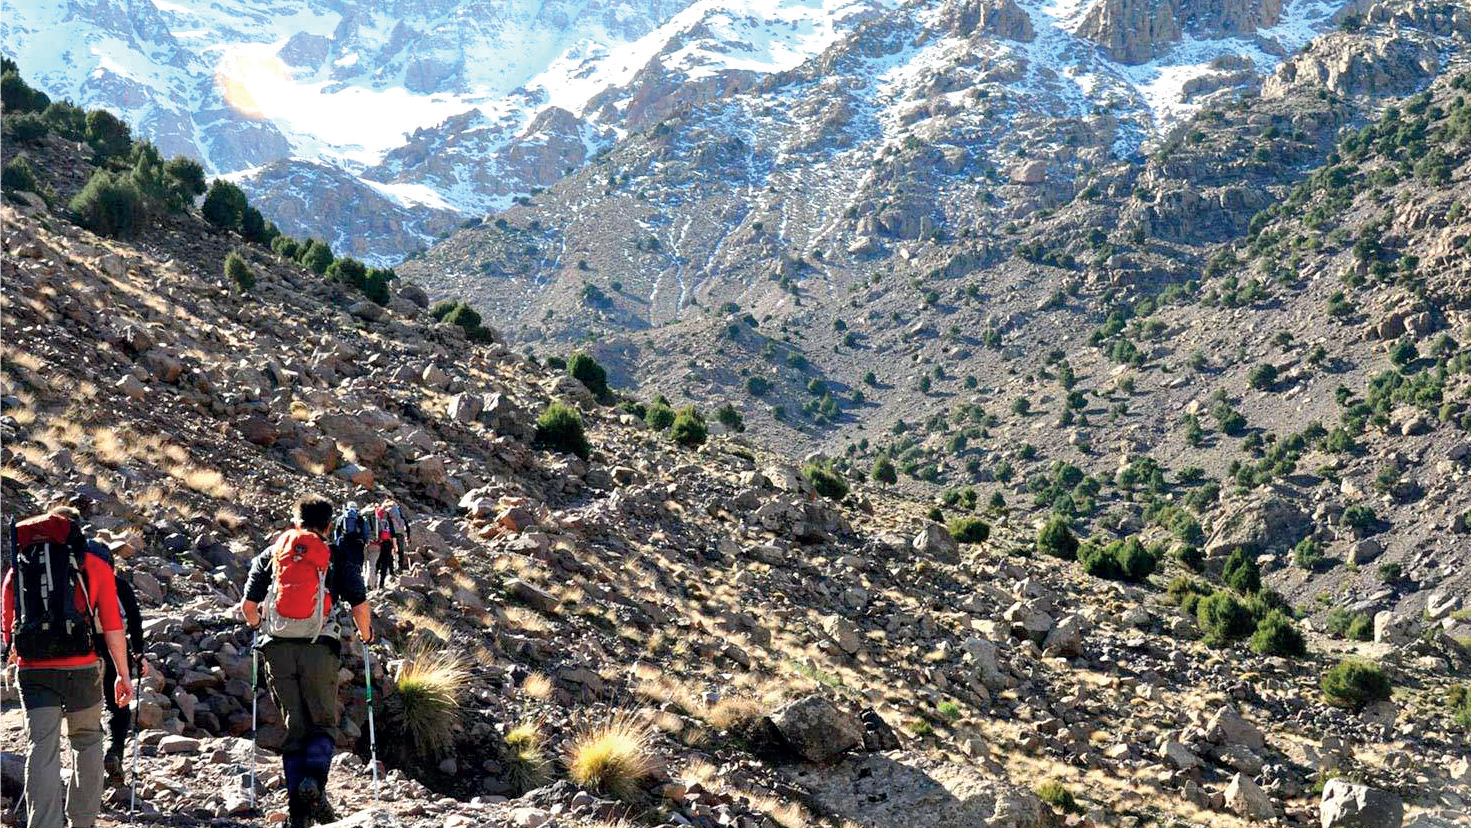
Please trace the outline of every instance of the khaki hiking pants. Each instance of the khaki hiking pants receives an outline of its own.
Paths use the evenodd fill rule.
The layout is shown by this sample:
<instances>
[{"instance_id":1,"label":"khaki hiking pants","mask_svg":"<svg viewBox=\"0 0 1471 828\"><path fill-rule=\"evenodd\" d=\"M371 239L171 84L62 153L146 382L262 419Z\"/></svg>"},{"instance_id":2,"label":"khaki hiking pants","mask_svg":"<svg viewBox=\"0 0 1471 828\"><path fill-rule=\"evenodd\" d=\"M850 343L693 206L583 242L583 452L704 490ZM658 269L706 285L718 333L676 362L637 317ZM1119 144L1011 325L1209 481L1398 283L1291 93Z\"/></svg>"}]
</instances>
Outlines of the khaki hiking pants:
<instances>
[{"instance_id":1,"label":"khaki hiking pants","mask_svg":"<svg viewBox=\"0 0 1471 828\"><path fill-rule=\"evenodd\" d=\"M29 813L28 828L61 828L68 823L74 828L92 828L100 810L104 776L102 714L104 705L101 671L97 665L85 667L52 669L21 669L18 681L30 747L25 769L25 798ZM73 756L70 780L64 787L61 778L60 734L63 718Z\"/></svg>"},{"instance_id":2,"label":"khaki hiking pants","mask_svg":"<svg viewBox=\"0 0 1471 828\"><path fill-rule=\"evenodd\" d=\"M261 647L268 686L284 721L286 740L281 752L290 753L300 750L309 736L320 733L330 736L335 744L338 737L340 716L338 696L340 657L330 645L303 640L273 639Z\"/></svg>"}]
</instances>

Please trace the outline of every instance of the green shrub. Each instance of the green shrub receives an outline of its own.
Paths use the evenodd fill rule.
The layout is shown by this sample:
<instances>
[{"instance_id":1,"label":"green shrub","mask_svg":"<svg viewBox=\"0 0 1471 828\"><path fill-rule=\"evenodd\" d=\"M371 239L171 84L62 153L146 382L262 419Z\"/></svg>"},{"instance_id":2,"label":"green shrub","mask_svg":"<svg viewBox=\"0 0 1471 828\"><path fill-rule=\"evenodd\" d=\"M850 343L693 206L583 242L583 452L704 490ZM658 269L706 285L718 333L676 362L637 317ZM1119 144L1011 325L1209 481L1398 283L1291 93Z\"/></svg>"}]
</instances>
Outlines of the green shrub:
<instances>
[{"instance_id":1,"label":"green shrub","mask_svg":"<svg viewBox=\"0 0 1471 828\"><path fill-rule=\"evenodd\" d=\"M1325 558L1321 542L1311 538L1304 538L1293 547L1293 563L1300 568L1311 571L1321 565Z\"/></svg>"},{"instance_id":2,"label":"green shrub","mask_svg":"<svg viewBox=\"0 0 1471 828\"><path fill-rule=\"evenodd\" d=\"M1132 537L1126 540L1111 542L1107 544L1089 543L1078 549L1079 560L1088 574L1098 577L1135 583L1144 582L1157 566L1157 556L1137 539Z\"/></svg>"},{"instance_id":3,"label":"green shrub","mask_svg":"<svg viewBox=\"0 0 1471 828\"><path fill-rule=\"evenodd\" d=\"M836 501L842 500L849 493L849 485L841 474L833 469L830 463L820 463L815 462L804 465L802 474L820 495Z\"/></svg>"},{"instance_id":4,"label":"green shrub","mask_svg":"<svg viewBox=\"0 0 1471 828\"><path fill-rule=\"evenodd\" d=\"M991 527L985 522L976 517L962 516L949 521L947 527L954 540L963 543L983 543L988 539Z\"/></svg>"},{"instance_id":5,"label":"green shrub","mask_svg":"<svg viewBox=\"0 0 1471 828\"><path fill-rule=\"evenodd\" d=\"M646 418L648 409L644 404L634 400L624 400L618 404L617 408L641 420Z\"/></svg>"},{"instance_id":6,"label":"green shrub","mask_svg":"<svg viewBox=\"0 0 1471 828\"><path fill-rule=\"evenodd\" d=\"M248 292L256 286L256 277L242 256L237 251L231 251L226 256L224 263L224 275L243 292Z\"/></svg>"},{"instance_id":7,"label":"green shrub","mask_svg":"<svg viewBox=\"0 0 1471 828\"><path fill-rule=\"evenodd\" d=\"M569 359L567 365L568 374L581 382L594 396L600 400L606 399L609 393L606 377L606 371L592 356L584 352L575 352Z\"/></svg>"},{"instance_id":8,"label":"green shrub","mask_svg":"<svg viewBox=\"0 0 1471 828\"><path fill-rule=\"evenodd\" d=\"M370 268L365 275L360 289L368 299L380 305L386 305L390 299L389 284L396 276L391 269L375 268Z\"/></svg>"},{"instance_id":9,"label":"green shrub","mask_svg":"<svg viewBox=\"0 0 1471 828\"><path fill-rule=\"evenodd\" d=\"M50 132L50 125L43 117L31 112L22 112L15 114L7 114L4 118L4 123L14 140L24 142L33 142L45 137Z\"/></svg>"},{"instance_id":10,"label":"green shrub","mask_svg":"<svg viewBox=\"0 0 1471 828\"><path fill-rule=\"evenodd\" d=\"M143 195L128 177L105 170L97 170L82 189L69 203L69 209L79 224L101 235L116 237L130 236L144 215Z\"/></svg>"},{"instance_id":11,"label":"green shrub","mask_svg":"<svg viewBox=\"0 0 1471 828\"><path fill-rule=\"evenodd\" d=\"M1248 549L1238 548L1228 556L1223 569L1223 579L1227 585L1242 595L1251 595L1261 588L1260 572L1253 555Z\"/></svg>"},{"instance_id":12,"label":"green shrub","mask_svg":"<svg viewBox=\"0 0 1471 828\"><path fill-rule=\"evenodd\" d=\"M1371 704L1390 698L1392 686L1388 677L1382 668L1369 662L1356 659L1345 659L1323 673L1320 679L1320 686L1329 704L1358 711Z\"/></svg>"},{"instance_id":13,"label":"green shrub","mask_svg":"<svg viewBox=\"0 0 1471 828\"><path fill-rule=\"evenodd\" d=\"M672 438L679 444L688 448L694 448L704 443L708 435L707 425L703 417L694 407L690 406L680 410L676 415L670 429Z\"/></svg>"},{"instance_id":14,"label":"green shrub","mask_svg":"<svg viewBox=\"0 0 1471 828\"><path fill-rule=\"evenodd\" d=\"M753 396L761 397L770 390L771 385L770 381L763 377L757 376L750 376L746 382L746 390Z\"/></svg>"},{"instance_id":15,"label":"green shrub","mask_svg":"<svg viewBox=\"0 0 1471 828\"><path fill-rule=\"evenodd\" d=\"M0 74L0 104L6 112L42 112L50 103L49 97L44 93L29 86L15 69L10 69Z\"/></svg>"},{"instance_id":16,"label":"green shrub","mask_svg":"<svg viewBox=\"0 0 1471 828\"><path fill-rule=\"evenodd\" d=\"M430 315L438 321L443 321L448 314L456 308L458 301L451 299L437 301L430 309Z\"/></svg>"},{"instance_id":17,"label":"green shrub","mask_svg":"<svg viewBox=\"0 0 1471 828\"><path fill-rule=\"evenodd\" d=\"M1278 370L1276 366L1270 363L1260 363L1251 369L1248 375L1248 383L1252 388L1262 391L1268 391L1276 384L1278 376Z\"/></svg>"},{"instance_id":18,"label":"green shrub","mask_svg":"<svg viewBox=\"0 0 1471 828\"><path fill-rule=\"evenodd\" d=\"M886 485L891 485L897 482L897 471L892 461L886 456L880 455L875 461L870 473L870 478L875 482Z\"/></svg>"},{"instance_id":19,"label":"green shrub","mask_svg":"<svg viewBox=\"0 0 1471 828\"><path fill-rule=\"evenodd\" d=\"M334 261L334 256L329 246L323 242L311 239L301 248L298 261L305 267L320 275L325 273ZM443 321L459 324L468 331L479 325L479 316L475 313L473 326L464 324L456 319L446 317ZM470 307L461 301L450 315L451 316Z\"/></svg>"},{"instance_id":20,"label":"green shrub","mask_svg":"<svg viewBox=\"0 0 1471 828\"><path fill-rule=\"evenodd\" d=\"M89 111L85 117L87 140L100 160L123 158L129 154L132 146L131 132L129 126L105 110Z\"/></svg>"},{"instance_id":21,"label":"green shrub","mask_svg":"<svg viewBox=\"0 0 1471 828\"><path fill-rule=\"evenodd\" d=\"M740 412L732 404L727 402L716 410L715 414L716 418L727 430L737 433L744 432L745 428L744 419Z\"/></svg>"},{"instance_id":22,"label":"green shrub","mask_svg":"<svg viewBox=\"0 0 1471 828\"><path fill-rule=\"evenodd\" d=\"M557 451L567 452L584 459L588 457L590 449L585 433L580 413L573 407L555 402L550 404L536 422L535 444Z\"/></svg>"},{"instance_id":23,"label":"green shrub","mask_svg":"<svg viewBox=\"0 0 1471 828\"><path fill-rule=\"evenodd\" d=\"M231 183L217 178L210 185L201 208L203 217L212 225L223 230L240 230L244 213L249 204L243 190Z\"/></svg>"},{"instance_id":24,"label":"green shrub","mask_svg":"<svg viewBox=\"0 0 1471 828\"><path fill-rule=\"evenodd\" d=\"M1036 541L1036 549L1040 552L1063 559L1076 559L1079 542L1066 518L1053 515L1039 531Z\"/></svg>"},{"instance_id":25,"label":"green shrub","mask_svg":"<svg viewBox=\"0 0 1471 828\"><path fill-rule=\"evenodd\" d=\"M1256 631L1251 637L1249 645L1254 652L1265 655L1293 657L1301 657L1306 655L1306 643L1303 635L1286 615L1279 610L1272 610L1257 624Z\"/></svg>"},{"instance_id":26,"label":"green shrub","mask_svg":"<svg viewBox=\"0 0 1471 828\"><path fill-rule=\"evenodd\" d=\"M668 429L674 424L676 416L671 407L666 404L656 402L649 406L644 420L648 426L656 430L661 431Z\"/></svg>"},{"instance_id":27,"label":"green shrub","mask_svg":"<svg viewBox=\"0 0 1471 828\"><path fill-rule=\"evenodd\" d=\"M1255 630L1255 621L1248 607L1229 592L1218 591L1207 597L1203 597L1196 606L1197 621L1205 636L1205 641L1209 646L1220 647L1250 636Z\"/></svg>"},{"instance_id":28,"label":"green shrub","mask_svg":"<svg viewBox=\"0 0 1471 828\"><path fill-rule=\"evenodd\" d=\"M354 288L360 288L366 277L367 267L361 261L348 257L342 257L334 260L328 267L323 275L330 280L339 282Z\"/></svg>"},{"instance_id":29,"label":"green shrub","mask_svg":"<svg viewBox=\"0 0 1471 828\"><path fill-rule=\"evenodd\" d=\"M1083 809L1078 805L1074 796L1068 788L1058 781L1048 781L1038 786L1034 792L1038 798L1059 812L1079 814L1083 813Z\"/></svg>"},{"instance_id":30,"label":"green shrub","mask_svg":"<svg viewBox=\"0 0 1471 828\"><path fill-rule=\"evenodd\" d=\"M1177 560L1190 571L1199 573L1203 570L1205 558L1199 547L1192 545L1184 545L1177 550L1176 555Z\"/></svg>"},{"instance_id":31,"label":"green shrub","mask_svg":"<svg viewBox=\"0 0 1471 828\"><path fill-rule=\"evenodd\" d=\"M163 174L170 188L179 199L192 203L193 199L207 191L204 170L197 161L180 155L166 162L163 167Z\"/></svg>"},{"instance_id":32,"label":"green shrub","mask_svg":"<svg viewBox=\"0 0 1471 828\"><path fill-rule=\"evenodd\" d=\"M1355 504L1345 508L1341 521L1347 527L1361 531L1367 531L1376 528L1378 524L1378 518L1371 506L1360 504Z\"/></svg>"},{"instance_id":33,"label":"green shrub","mask_svg":"<svg viewBox=\"0 0 1471 828\"><path fill-rule=\"evenodd\" d=\"M86 111L66 101L54 101L46 108L42 115L54 133L68 140L77 141L85 140L86 135Z\"/></svg>"},{"instance_id":34,"label":"green shrub","mask_svg":"<svg viewBox=\"0 0 1471 828\"><path fill-rule=\"evenodd\" d=\"M47 195L45 186L41 182L35 169L27 157L21 155L13 157L6 162L0 174L0 188L7 192L33 192L44 197Z\"/></svg>"},{"instance_id":35,"label":"green shrub","mask_svg":"<svg viewBox=\"0 0 1471 828\"><path fill-rule=\"evenodd\" d=\"M1169 584L1166 589L1166 594L1177 605L1183 607L1190 596L1204 597L1212 594L1211 588L1198 580L1187 576L1176 576Z\"/></svg>"},{"instance_id":36,"label":"green shrub","mask_svg":"<svg viewBox=\"0 0 1471 828\"><path fill-rule=\"evenodd\" d=\"M1447 704L1450 709L1452 717L1457 726L1466 732L1471 732L1471 683L1452 685L1449 689L1447 696Z\"/></svg>"}]
</instances>

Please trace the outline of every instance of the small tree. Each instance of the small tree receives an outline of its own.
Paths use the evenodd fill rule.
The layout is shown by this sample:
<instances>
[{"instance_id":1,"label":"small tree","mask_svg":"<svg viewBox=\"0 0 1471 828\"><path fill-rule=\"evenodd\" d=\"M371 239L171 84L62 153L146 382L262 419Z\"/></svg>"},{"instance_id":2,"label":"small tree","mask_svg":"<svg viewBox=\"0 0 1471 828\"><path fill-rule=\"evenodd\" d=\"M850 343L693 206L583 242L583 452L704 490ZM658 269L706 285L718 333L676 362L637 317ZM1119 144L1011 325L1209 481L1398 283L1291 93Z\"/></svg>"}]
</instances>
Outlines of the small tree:
<instances>
[{"instance_id":1,"label":"small tree","mask_svg":"<svg viewBox=\"0 0 1471 828\"><path fill-rule=\"evenodd\" d=\"M256 278L244 259L238 252L232 250L226 256L224 263L224 275L243 292L248 292L256 286Z\"/></svg>"},{"instance_id":2,"label":"small tree","mask_svg":"<svg viewBox=\"0 0 1471 828\"><path fill-rule=\"evenodd\" d=\"M1252 388L1262 391L1269 391L1275 384L1278 377L1278 370L1276 366L1270 363L1261 363L1252 368L1248 375L1248 382Z\"/></svg>"},{"instance_id":3,"label":"small tree","mask_svg":"<svg viewBox=\"0 0 1471 828\"><path fill-rule=\"evenodd\" d=\"M45 196L45 187L41 182L34 167L30 162L28 158L22 155L17 155L8 160L0 173L0 186L7 192L33 192Z\"/></svg>"},{"instance_id":4,"label":"small tree","mask_svg":"<svg viewBox=\"0 0 1471 828\"><path fill-rule=\"evenodd\" d=\"M955 518L948 522L947 527L954 540L963 543L983 543L989 538L990 526L979 518L964 516Z\"/></svg>"},{"instance_id":5,"label":"small tree","mask_svg":"<svg viewBox=\"0 0 1471 828\"><path fill-rule=\"evenodd\" d=\"M81 225L101 235L119 237L130 236L144 212L143 195L128 177L105 170L96 170L82 190L69 202L69 208Z\"/></svg>"},{"instance_id":6,"label":"small tree","mask_svg":"<svg viewBox=\"0 0 1471 828\"><path fill-rule=\"evenodd\" d=\"M1320 686L1330 704L1358 711L1371 704L1390 699L1392 685L1386 673L1377 665L1359 659L1345 659L1323 673L1320 679Z\"/></svg>"},{"instance_id":7,"label":"small tree","mask_svg":"<svg viewBox=\"0 0 1471 828\"><path fill-rule=\"evenodd\" d=\"M605 399L609 393L606 377L606 370L591 356L584 352L576 352L568 359L567 368L568 374L581 382L599 400Z\"/></svg>"},{"instance_id":8,"label":"small tree","mask_svg":"<svg viewBox=\"0 0 1471 828\"><path fill-rule=\"evenodd\" d=\"M830 463L820 463L815 462L804 465L802 474L820 495L836 501L842 500L849 493L849 485L840 473L833 469Z\"/></svg>"},{"instance_id":9,"label":"small tree","mask_svg":"<svg viewBox=\"0 0 1471 828\"><path fill-rule=\"evenodd\" d=\"M1228 592L1219 591L1199 601L1196 612L1199 625L1205 634L1205 643L1214 647L1220 647L1245 638L1255 631L1255 621L1248 607Z\"/></svg>"},{"instance_id":10,"label":"small tree","mask_svg":"<svg viewBox=\"0 0 1471 828\"><path fill-rule=\"evenodd\" d=\"M201 209L204 218L212 225L223 230L240 230L242 218L248 204L245 194L238 186L221 179L215 179L209 187Z\"/></svg>"},{"instance_id":11,"label":"small tree","mask_svg":"<svg viewBox=\"0 0 1471 828\"><path fill-rule=\"evenodd\" d=\"M743 416L732 404L727 402L716 410L716 418L727 430L738 433L744 432L745 428Z\"/></svg>"},{"instance_id":12,"label":"small tree","mask_svg":"<svg viewBox=\"0 0 1471 828\"><path fill-rule=\"evenodd\" d=\"M669 428L675 423L676 415L672 408L666 404L657 401L648 407L645 421L648 426L656 430L661 431Z\"/></svg>"},{"instance_id":13,"label":"small tree","mask_svg":"<svg viewBox=\"0 0 1471 828\"><path fill-rule=\"evenodd\" d=\"M676 442L688 448L693 448L703 444L707 440L708 432L706 423L703 417L692 405L678 411L671 427L671 435Z\"/></svg>"},{"instance_id":14,"label":"small tree","mask_svg":"<svg viewBox=\"0 0 1471 828\"><path fill-rule=\"evenodd\" d=\"M1039 532L1036 541L1037 551L1056 557L1066 559L1075 559L1078 551L1078 540L1073 532L1067 519L1061 516L1054 516L1046 522Z\"/></svg>"},{"instance_id":15,"label":"small tree","mask_svg":"<svg viewBox=\"0 0 1471 828\"><path fill-rule=\"evenodd\" d=\"M1311 571L1321 565L1324 560L1324 555L1322 543L1312 538L1304 538L1293 547L1293 556L1294 564L1302 569Z\"/></svg>"},{"instance_id":16,"label":"small tree","mask_svg":"<svg viewBox=\"0 0 1471 828\"><path fill-rule=\"evenodd\" d=\"M325 274L327 270L334 261L334 257L329 246L321 241L313 239L308 242L301 252L299 261L302 265L319 274ZM467 328L478 327L479 319L477 313L474 326L467 326L449 318L444 320ZM469 308L463 302L456 306L456 311Z\"/></svg>"},{"instance_id":17,"label":"small tree","mask_svg":"<svg viewBox=\"0 0 1471 828\"><path fill-rule=\"evenodd\" d=\"M1301 657L1307 654L1306 643L1303 635L1286 615L1279 610L1271 610L1259 623L1249 642L1250 648L1258 654L1291 657Z\"/></svg>"},{"instance_id":18,"label":"small tree","mask_svg":"<svg viewBox=\"0 0 1471 828\"><path fill-rule=\"evenodd\" d=\"M22 142L35 142L45 137L50 131L50 124L42 116L29 112L22 112L14 114L7 114L4 118L4 123L14 140Z\"/></svg>"},{"instance_id":19,"label":"small tree","mask_svg":"<svg viewBox=\"0 0 1471 828\"><path fill-rule=\"evenodd\" d=\"M538 445L557 451L571 453L586 460L590 452L580 413L573 407L560 403L552 402L537 420L535 440Z\"/></svg>"},{"instance_id":20,"label":"small tree","mask_svg":"<svg viewBox=\"0 0 1471 828\"><path fill-rule=\"evenodd\" d=\"M875 461L870 473L870 478L875 482L884 485L891 485L897 482L897 473L894 463L885 455L880 455Z\"/></svg>"},{"instance_id":21,"label":"small tree","mask_svg":"<svg viewBox=\"0 0 1471 828\"><path fill-rule=\"evenodd\" d=\"M1253 557L1246 548L1238 548L1229 555L1223 569L1223 581L1238 593L1245 595L1256 593L1261 588L1260 571Z\"/></svg>"},{"instance_id":22,"label":"small tree","mask_svg":"<svg viewBox=\"0 0 1471 828\"><path fill-rule=\"evenodd\" d=\"M109 112L100 109L88 112L85 118L87 140L99 158L103 160L126 157L131 149L132 141L130 127Z\"/></svg>"},{"instance_id":23,"label":"small tree","mask_svg":"<svg viewBox=\"0 0 1471 828\"><path fill-rule=\"evenodd\" d=\"M10 69L0 74L0 103L6 112L42 112L50 103L50 98L44 93L35 89L25 82L17 70Z\"/></svg>"}]
</instances>

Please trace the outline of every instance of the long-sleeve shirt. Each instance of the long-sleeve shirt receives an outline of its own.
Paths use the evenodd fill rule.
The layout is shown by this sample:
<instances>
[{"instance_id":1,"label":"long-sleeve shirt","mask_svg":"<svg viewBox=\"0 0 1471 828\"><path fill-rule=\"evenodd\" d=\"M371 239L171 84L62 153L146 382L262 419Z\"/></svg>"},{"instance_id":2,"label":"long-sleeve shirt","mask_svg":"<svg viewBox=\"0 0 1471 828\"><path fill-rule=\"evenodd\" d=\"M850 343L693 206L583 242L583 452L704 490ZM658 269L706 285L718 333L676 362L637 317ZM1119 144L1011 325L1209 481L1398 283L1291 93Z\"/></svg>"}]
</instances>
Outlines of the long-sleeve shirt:
<instances>
[{"instance_id":1,"label":"long-sleeve shirt","mask_svg":"<svg viewBox=\"0 0 1471 828\"><path fill-rule=\"evenodd\" d=\"M116 577L112 566L108 561L89 551L83 556L82 581L75 590L74 601L76 609L95 618L105 633L123 630L123 621L116 589ZM17 664L22 669L50 669L84 667L95 664L98 657L95 652L76 656L47 659L28 659L17 654ZM12 568L6 573L3 583L3 610L0 614L0 630L7 645L11 643L16 614L14 572Z\"/></svg>"},{"instance_id":2,"label":"long-sleeve shirt","mask_svg":"<svg viewBox=\"0 0 1471 828\"><path fill-rule=\"evenodd\" d=\"M326 585L329 603L341 600L351 607L367 601L367 590L363 581L360 561L355 563L338 547L332 546ZM244 591L244 599L260 604L266 597L274 579L274 544L252 560ZM335 636L329 636L326 643L335 648L341 646ZM270 638L262 634L258 643L264 643Z\"/></svg>"},{"instance_id":3,"label":"long-sleeve shirt","mask_svg":"<svg viewBox=\"0 0 1471 828\"><path fill-rule=\"evenodd\" d=\"M116 594L131 655L136 659L142 655L145 647L142 628L141 610L134 591L129 580L121 573L117 573L114 564ZM112 553L106 546L94 540L87 543L88 551L112 565L113 563ZM106 659L110 658L103 635L96 635L94 644L100 657Z\"/></svg>"}]
</instances>

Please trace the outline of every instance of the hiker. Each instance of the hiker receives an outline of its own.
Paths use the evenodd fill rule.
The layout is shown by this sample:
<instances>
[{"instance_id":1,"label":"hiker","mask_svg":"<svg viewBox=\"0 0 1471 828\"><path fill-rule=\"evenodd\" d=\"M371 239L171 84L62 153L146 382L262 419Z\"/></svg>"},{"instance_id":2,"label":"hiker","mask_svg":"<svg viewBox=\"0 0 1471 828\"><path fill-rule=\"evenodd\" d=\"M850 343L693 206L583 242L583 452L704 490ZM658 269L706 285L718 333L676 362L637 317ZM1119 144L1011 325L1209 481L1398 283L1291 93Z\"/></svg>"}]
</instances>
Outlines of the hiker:
<instances>
[{"instance_id":1,"label":"hiker","mask_svg":"<svg viewBox=\"0 0 1471 828\"><path fill-rule=\"evenodd\" d=\"M365 549L371 533L368 521L359 510L358 503L350 501L346 506L343 514L338 518L333 527L330 543L334 552L340 555L345 564L349 562L361 573L365 564Z\"/></svg>"},{"instance_id":2,"label":"hiker","mask_svg":"<svg viewBox=\"0 0 1471 828\"><path fill-rule=\"evenodd\" d=\"M141 679L143 675L142 660L144 645L140 608L130 581L114 566L116 595L124 625L125 637L129 651L129 662L133 676ZM108 716L107 746L104 756L104 767L110 782L116 785L122 783L124 758L132 725L132 708L128 705L118 705L110 695L105 699ZM116 670L106 656L105 638L98 634L94 639L94 646L99 656L103 657L104 673L104 688L116 680ZM99 541L88 541L88 549L96 556L113 563L111 551Z\"/></svg>"},{"instance_id":3,"label":"hiker","mask_svg":"<svg viewBox=\"0 0 1471 828\"><path fill-rule=\"evenodd\" d=\"M93 635L100 630L116 676L110 692L119 708L128 706L133 692L114 572L110 562L90 550L82 532L80 514L71 507L60 507L10 526L10 564L4 578L0 632L18 667L18 683L30 747L25 769L25 799L29 814L27 828L92 828L101 806L104 775L102 718L104 687ZM64 718L72 755L71 775L63 793L59 732Z\"/></svg>"},{"instance_id":4,"label":"hiker","mask_svg":"<svg viewBox=\"0 0 1471 828\"><path fill-rule=\"evenodd\" d=\"M411 528L404 510L396 501L389 499L387 503L387 509L392 531L395 541L395 550L398 556L398 569L402 572L406 567L406 556L410 550Z\"/></svg>"},{"instance_id":5,"label":"hiker","mask_svg":"<svg viewBox=\"0 0 1471 828\"><path fill-rule=\"evenodd\" d=\"M239 609L248 625L258 630L256 645L264 663L266 681L284 721L287 737L281 749L288 796L289 828L336 821L326 797L327 779L339 730L338 691L342 634L336 618L336 603L344 600L351 608L352 621L362 642L371 641L371 615L360 569L341 552L334 554L325 539L332 526L332 505L324 497L306 495L295 504L295 526L283 532L272 546L253 560Z\"/></svg>"},{"instance_id":6,"label":"hiker","mask_svg":"<svg viewBox=\"0 0 1471 828\"><path fill-rule=\"evenodd\" d=\"M377 539L381 549L377 571L377 587L381 588L387 584L389 578L395 567L395 555L397 555L398 570L402 570L404 566L399 533L392 517L392 500L385 500L375 508L375 523L377 530Z\"/></svg>"}]
</instances>

